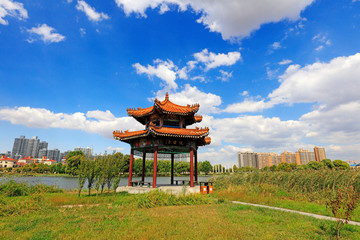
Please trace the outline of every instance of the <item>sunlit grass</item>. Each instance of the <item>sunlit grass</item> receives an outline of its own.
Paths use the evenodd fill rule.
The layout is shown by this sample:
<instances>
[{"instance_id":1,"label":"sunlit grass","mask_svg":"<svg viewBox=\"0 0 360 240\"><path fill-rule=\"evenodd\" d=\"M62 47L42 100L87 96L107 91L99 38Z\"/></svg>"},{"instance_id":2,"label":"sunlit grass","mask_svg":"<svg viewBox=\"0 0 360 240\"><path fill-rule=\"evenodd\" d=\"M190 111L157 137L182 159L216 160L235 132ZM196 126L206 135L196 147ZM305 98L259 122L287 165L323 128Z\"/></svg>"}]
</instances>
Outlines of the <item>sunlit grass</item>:
<instances>
[{"instance_id":1,"label":"sunlit grass","mask_svg":"<svg viewBox=\"0 0 360 240\"><path fill-rule=\"evenodd\" d=\"M49 193L43 195L43 201L51 206L45 211L37 211L27 212L20 215L3 217L0 223L0 239L328 239L333 235L332 222L322 221L304 216L271 210L239 205L235 205L225 201L224 204L169 206L165 206L149 208L138 208L138 198L143 196L124 193L96 195L89 197L85 194L79 197L74 193ZM344 239L360 239L360 227L346 226L342 232ZM30 196L16 198L17 201L28 200ZM74 208L64 208L63 205L74 205ZM240 193L234 197L244 197Z\"/></svg>"}]
</instances>

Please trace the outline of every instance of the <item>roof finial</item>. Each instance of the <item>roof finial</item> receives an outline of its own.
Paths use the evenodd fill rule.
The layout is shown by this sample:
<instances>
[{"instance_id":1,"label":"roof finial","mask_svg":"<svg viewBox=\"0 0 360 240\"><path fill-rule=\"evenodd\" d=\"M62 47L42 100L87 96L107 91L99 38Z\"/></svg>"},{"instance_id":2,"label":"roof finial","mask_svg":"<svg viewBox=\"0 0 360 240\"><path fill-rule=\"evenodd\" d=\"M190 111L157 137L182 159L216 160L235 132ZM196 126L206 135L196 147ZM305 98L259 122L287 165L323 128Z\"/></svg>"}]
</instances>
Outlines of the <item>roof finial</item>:
<instances>
[{"instance_id":1,"label":"roof finial","mask_svg":"<svg viewBox=\"0 0 360 240\"><path fill-rule=\"evenodd\" d=\"M169 96L168 93L166 93L165 100L169 100Z\"/></svg>"}]
</instances>

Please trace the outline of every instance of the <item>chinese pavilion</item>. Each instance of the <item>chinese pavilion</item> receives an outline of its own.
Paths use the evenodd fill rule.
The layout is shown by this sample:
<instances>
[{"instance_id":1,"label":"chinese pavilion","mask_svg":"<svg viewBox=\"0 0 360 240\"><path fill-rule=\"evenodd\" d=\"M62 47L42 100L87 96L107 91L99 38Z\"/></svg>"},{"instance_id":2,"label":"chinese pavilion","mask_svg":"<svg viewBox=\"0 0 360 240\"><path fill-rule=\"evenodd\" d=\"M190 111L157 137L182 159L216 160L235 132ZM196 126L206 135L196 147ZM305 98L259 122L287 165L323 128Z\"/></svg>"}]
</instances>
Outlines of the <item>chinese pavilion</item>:
<instances>
[{"instance_id":1,"label":"chinese pavilion","mask_svg":"<svg viewBox=\"0 0 360 240\"><path fill-rule=\"evenodd\" d=\"M171 159L171 185L174 185L174 158L182 159L190 157L190 186L194 188L194 177L197 183L197 150L199 146L203 146L211 143L211 138L207 137L209 133L209 128L197 128L191 129L185 127L202 121L202 116L194 114L199 110L199 104L183 106L175 104L169 100L167 93L164 101L154 100L154 105L147 108L127 109L128 115L133 117L139 122L145 126L145 130L133 131L114 131L113 135L115 139L128 143L131 147L128 185L131 186L133 165L134 161L134 155L141 156L143 160L142 167L142 182L144 182L145 176L145 163L146 157L153 158L154 162L153 167L153 180L152 187L156 188L157 166L157 158Z\"/></svg>"}]
</instances>

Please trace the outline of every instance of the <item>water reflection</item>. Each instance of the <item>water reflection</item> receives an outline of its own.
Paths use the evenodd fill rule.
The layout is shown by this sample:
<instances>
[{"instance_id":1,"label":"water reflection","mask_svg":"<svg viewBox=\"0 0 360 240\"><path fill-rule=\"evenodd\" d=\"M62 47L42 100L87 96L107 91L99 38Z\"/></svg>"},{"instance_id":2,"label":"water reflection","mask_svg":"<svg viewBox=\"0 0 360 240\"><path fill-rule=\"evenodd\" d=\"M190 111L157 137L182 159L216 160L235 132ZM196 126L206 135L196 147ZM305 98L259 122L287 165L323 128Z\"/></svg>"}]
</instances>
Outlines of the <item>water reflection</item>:
<instances>
[{"instance_id":1,"label":"water reflection","mask_svg":"<svg viewBox=\"0 0 360 240\"><path fill-rule=\"evenodd\" d=\"M31 185L42 184L49 185L49 186L53 185L57 187L62 189L69 190L77 189L78 185L78 181L77 177L61 177L51 176L53 177L45 176L33 176L29 177L23 176L20 177L16 176L11 177L0 177L0 182L3 183L13 180L17 182L27 183ZM157 177L157 185L170 184L170 177ZM122 177L119 186L126 186L128 181L128 177ZM199 176L198 181L206 181L211 177L207 176ZM189 176L185 176L183 177L174 177L175 180L179 179L183 179L190 180ZM133 181L140 181L142 177L133 177ZM152 182L152 177L146 177L144 181ZM83 188L86 188L87 184L86 182Z\"/></svg>"}]
</instances>

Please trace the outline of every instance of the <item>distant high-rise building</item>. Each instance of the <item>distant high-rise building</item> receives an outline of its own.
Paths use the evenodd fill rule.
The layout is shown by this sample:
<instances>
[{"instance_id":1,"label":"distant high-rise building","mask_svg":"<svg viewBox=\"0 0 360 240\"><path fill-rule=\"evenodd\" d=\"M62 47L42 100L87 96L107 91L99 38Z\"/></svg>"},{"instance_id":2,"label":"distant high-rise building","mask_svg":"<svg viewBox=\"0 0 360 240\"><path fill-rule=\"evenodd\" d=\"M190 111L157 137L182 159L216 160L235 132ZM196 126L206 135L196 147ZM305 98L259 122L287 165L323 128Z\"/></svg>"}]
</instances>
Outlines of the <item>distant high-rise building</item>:
<instances>
[{"instance_id":1,"label":"distant high-rise building","mask_svg":"<svg viewBox=\"0 0 360 240\"><path fill-rule=\"evenodd\" d=\"M25 137L26 136L20 136L20 138L15 138L12 151L12 158L16 159L17 160L25 155L26 148L27 144Z\"/></svg>"},{"instance_id":2,"label":"distant high-rise building","mask_svg":"<svg viewBox=\"0 0 360 240\"><path fill-rule=\"evenodd\" d=\"M84 148L80 147L76 147L78 148L74 148L74 151L81 151L87 156L92 156L93 149L89 147Z\"/></svg>"},{"instance_id":3,"label":"distant high-rise building","mask_svg":"<svg viewBox=\"0 0 360 240\"><path fill-rule=\"evenodd\" d=\"M259 168L258 163L257 153L249 152L238 152L238 162L239 168L248 166L249 167Z\"/></svg>"},{"instance_id":4,"label":"distant high-rise building","mask_svg":"<svg viewBox=\"0 0 360 240\"><path fill-rule=\"evenodd\" d=\"M259 169L261 169L265 167L270 167L273 165L278 165L281 161L281 157L278 156L280 155L273 153L257 153L258 162L259 166L258 164Z\"/></svg>"},{"instance_id":5,"label":"distant high-rise building","mask_svg":"<svg viewBox=\"0 0 360 240\"><path fill-rule=\"evenodd\" d=\"M39 145L40 141L37 136L32 137L34 138L28 139L27 140L27 146L25 156L29 156L37 158L38 156L39 149Z\"/></svg>"},{"instance_id":6,"label":"distant high-rise building","mask_svg":"<svg viewBox=\"0 0 360 240\"><path fill-rule=\"evenodd\" d=\"M326 159L325 148L316 146L314 148L315 157L316 161L320 162L321 160Z\"/></svg>"},{"instance_id":7,"label":"distant high-rise building","mask_svg":"<svg viewBox=\"0 0 360 240\"><path fill-rule=\"evenodd\" d=\"M39 144L39 150L44 149L46 149L47 151L48 147L48 143L45 141L41 141Z\"/></svg>"},{"instance_id":8,"label":"distant high-rise building","mask_svg":"<svg viewBox=\"0 0 360 240\"><path fill-rule=\"evenodd\" d=\"M297 164L299 165L304 164L302 165L309 163L311 161L315 161L315 156L314 152L311 152L307 150L301 149L300 149L295 153L296 155Z\"/></svg>"},{"instance_id":9,"label":"distant high-rise building","mask_svg":"<svg viewBox=\"0 0 360 240\"><path fill-rule=\"evenodd\" d=\"M294 163L296 163L296 155L294 153L286 151L284 151L281 155L281 162L285 162L289 164Z\"/></svg>"},{"instance_id":10,"label":"distant high-rise building","mask_svg":"<svg viewBox=\"0 0 360 240\"><path fill-rule=\"evenodd\" d=\"M313 152L304 149L300 149L295 153L285 151L281 154L272 153L268 153L238 152L238 166L243 167L247 166L261 169L265 167L269 167L274 165L276 166L280 164L281 162L285 162L289 164L294 163L298 165L302 165L306 164L311 161L320 161L326 158L325 149L319 147L315 147Z\"/></svg>"},{"instance_id":11,"label":"distant high-rise building","mask_svg":"<svg viewBox=\"0 0 360 240\"><path fill-rule=\"evenodd\" d=\"M47 153L47 158L53 160L58 161L56 162L60 162L61 158L60 160L60 150L58 149L54 149L52 150L48 150Z\"/></svg>"},{"instance_id":12,"label":"distant high-rise building","mask_svg":"<svg viewBox=\"0 0 360 240\"><path fill-rule=\"evenodd\" d=\"M12 151L12 155L14 159L18 159L27 156L38 157L39 145L40 140L39 140L37 136L34 136L34 137L30 139L26 139L25 136L20 136L20 138L15 138L13 147Z\"/></svg>"},{"instance_id":13,"label":"distant high-rise building","mask_svg":"<svg viewBox=\"0 0 360 240\"><path fill-rule=\"evenodd\" d=\"M47 157L47 148L43 148L39 150L38 158Z\"/></svg>"}]
</instances>

